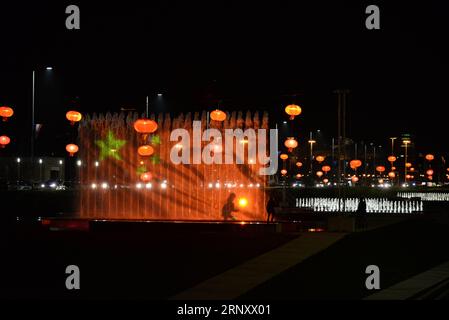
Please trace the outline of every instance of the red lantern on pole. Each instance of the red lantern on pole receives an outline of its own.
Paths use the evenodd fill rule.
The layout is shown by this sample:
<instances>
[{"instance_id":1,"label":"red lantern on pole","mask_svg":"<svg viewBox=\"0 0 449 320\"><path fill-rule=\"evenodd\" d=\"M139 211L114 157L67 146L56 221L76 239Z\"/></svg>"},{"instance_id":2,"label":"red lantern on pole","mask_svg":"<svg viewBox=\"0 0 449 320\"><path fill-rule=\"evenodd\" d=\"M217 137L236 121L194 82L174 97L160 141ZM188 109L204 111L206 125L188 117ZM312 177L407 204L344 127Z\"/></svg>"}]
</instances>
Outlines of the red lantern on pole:
<instances>
[{"instance_id":1,"label":"red lantern on pole","mask_svg":"<svg viewBox=\"0 0 449 320\"><path fill-rule=\"evenodd\" d=\"M7 106L1 106L0 109L0 115L3 119L3 121L7 121L9 117L11 117L14 113L13 109Z\"/></svg>"},{"instance_id":2,"label":"red lantern on pole","mask_svg":"<svg viewBox=\"0 0 449 320\"><path fill-rule=\"evenodd\" d=\"M9 137L5 135L1 135L3 136L0 136L0 146L1 148L5 148L10 142L11 141Z\"/></svg>"},{"instance_id":3,"label":"red lantern on pole","mask_svg":"<svg viewBox=\"0 0 449 320\"><path fill-rule=\"evenodd\" d=\"M288 137L285 142L284 144L288 149L289 152L293 152L291 151L298 146L298 142L296 141L294 137Z\"/></svg>"},{"instance_id":4,"label":"red lantern on pole","mask_svg":"<svg viewBox=\"0 0 449 320\"><path fill-rule=\"evenodd\" d=\"M377 170L380 174L381 173L385 171L385 167L383 166L377 166L376 168L376 172Z\"/></svg>"},{"instance_id":5,"label":"red lantern on pole","mask_svg":"<svg viewBox=\"0 0 449 320\"><path fill-rule=\"evenodd\" d=\"M70 122L72 126L73 124L74 126L75 122L79 122L82 118L82 116L80 112L76 111L69 111L66 113L66 117Z\"/></svg>"},{"instance_id":6,"label":"red lantern on pole","mask_svg":"<svg viewBox=\"0 0 449 320\"><path fill-rule=\"evenodd\" d=\"M350 163L350 167L354 170L361 166L362 164L363 163L359 160L355 159L356 160L351 160Z\"/></svg>"},{"instance_id":7,"label":"red lantern on pole","mask_svg":"<svg viewBox=\"0 0 449 320\"><path fill-rule=\"evenodd\" d=\"M218 109L216 109L210 113L210 116L212 120L221 122L225 120L226 120L226 113Z\"/></svg>"},{"instance_id":8,"label":"red lantern on pole","mask_svg":"<svg viewBox=\"0 0 449 320\"><path fill-rule=\"evenodd\" d=\"M295 116L299 116L297 115L301 114L302 110L300 106L293 104L292 104L285 107L285 112L291 117L288 119L293 120L294 120Z\"/></svg>"},{"instance_id":9,"label":"red lantern on pole","mask_svg":"<svg viewBox=\"0 0 449 320\"><path fill-rule=\"evenodd\" d=\"M151 156L153 154L154 150L152 146L148 145L143 145L138 148L138 154L141 156Z\"/></svg>"},{"instance_id":10,"label":"red lantern on pole","mask_svg":"<svg viewBox=\"0 0 449 320\"><path fill-rule=\"evenodd\" d=\"M69 152L69 155L72 156L77 152L78 152L79 148L76 144L70 144L66 145L66 151Z\"/></svg>"},{"instance_id":11,"label":"red lantern on pole","mask_svg":"<svg viewBox=\"0 0 449 320\"><path fill-rule=\"evenodd\" d=\"M152 174L149 172L145 172L140 175L140 180L144 182L149 182L152 178Z\"/></svg>"}]
</instances>

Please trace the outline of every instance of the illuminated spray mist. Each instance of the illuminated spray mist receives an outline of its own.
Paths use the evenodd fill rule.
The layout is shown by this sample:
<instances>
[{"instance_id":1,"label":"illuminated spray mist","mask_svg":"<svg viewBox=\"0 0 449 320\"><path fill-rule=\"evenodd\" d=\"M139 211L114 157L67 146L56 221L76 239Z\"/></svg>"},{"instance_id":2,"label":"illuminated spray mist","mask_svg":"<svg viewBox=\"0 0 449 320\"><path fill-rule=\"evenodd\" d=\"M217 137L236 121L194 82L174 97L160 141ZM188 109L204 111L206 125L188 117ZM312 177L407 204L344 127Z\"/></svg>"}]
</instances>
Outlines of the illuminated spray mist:
<instances>
[{"instance_id":1,"label":"illuminated spray mist","mask_svg":"<svg viewBox=\"0 0 449 320\"><path fill-rule=\"evenodd\" d=\"M80 214L81 218L112 219L208 220L222 220L221 209L231 192L235 193L238 199L247 199L240 207L240 200L234 203L241 210L233 214L238 220L263 220L265 215L265 187L268 176L260 173L265 171L269 173L277 168L277 132L274 139L270 139L271 133L246 137L238 134L232 139L234 162L225 161L226 155L229 161L230 140L220 138L195 140L193 133L194 126L201 126L201 130L214 129L226 138L226 129L240 129L242 133L253 128L256 133L262 129L268 130L268 116L265 112L260 119L258 113L247 112L245 118L241 112L232 112L224 122L208 121L206 112L193 114L193 120L191 113L172 118L167 114L150 115L150 118L158 122L158 128L155 133L146 137L145 143L152 146L154 153L150 156L140 156L136 150L143 144L142 138L134 131L133 124L138 118L138 113L123 114L87 115L79 126L80 156L84 164L79 168L82 187L80 203ZM223 153L222 162L212 161L211 165L204 161L194 162L193 158L195 146L208 151L210 158L218 159L217 154ZM270 146L266 152L265 159L258 153L256 157L247 146L262 146L260 139L264 139L263 143ZM188 133L190 143L186 144L186 141L171 135L176 129L182 129L183 134ZM172 161L174 155L185 158L188 153L190 160L186 162ZM150 173L146 181L141 181L141 175L146 172ZM268 161L268 155L274 161ZM186 153L186 146L191 151Z\"/></svg>"}]
</instances>

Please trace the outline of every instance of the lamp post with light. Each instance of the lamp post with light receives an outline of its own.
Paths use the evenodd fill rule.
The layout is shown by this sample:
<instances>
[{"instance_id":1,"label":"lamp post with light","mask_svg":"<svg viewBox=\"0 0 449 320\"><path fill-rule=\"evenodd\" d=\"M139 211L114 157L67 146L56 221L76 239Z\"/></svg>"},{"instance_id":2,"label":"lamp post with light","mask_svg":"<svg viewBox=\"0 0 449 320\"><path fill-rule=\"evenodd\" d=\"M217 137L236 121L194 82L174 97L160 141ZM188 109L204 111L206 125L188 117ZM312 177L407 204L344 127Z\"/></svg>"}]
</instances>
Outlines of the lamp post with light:
<instances>
[{"instance_id":1,"label":"lamp post with light","mask_svg":"<svg viewBox=\"0 0 449 320\"><path fill-rule=\"evenodd\" d=\"M316 142L314 139L313 141L312 132L310 132L310 138L308 142L310 145L310 175L312 175L313 169L313 144L317 143Z\"/></svg>"},{"instance_id":2,"label":"lamp post with light","mask_svg":"<svg viewBox=\"0 0 449 320\"><path fill-rule=\"evenodd\" d=\"M407 171L408 153L408 144L412 143L411 142L410 140L404 140L403 142L405 147L405 151L404 160L405 161L404 168L404 179L405 185L407 182Z\"/></svg>"}]
</instances>

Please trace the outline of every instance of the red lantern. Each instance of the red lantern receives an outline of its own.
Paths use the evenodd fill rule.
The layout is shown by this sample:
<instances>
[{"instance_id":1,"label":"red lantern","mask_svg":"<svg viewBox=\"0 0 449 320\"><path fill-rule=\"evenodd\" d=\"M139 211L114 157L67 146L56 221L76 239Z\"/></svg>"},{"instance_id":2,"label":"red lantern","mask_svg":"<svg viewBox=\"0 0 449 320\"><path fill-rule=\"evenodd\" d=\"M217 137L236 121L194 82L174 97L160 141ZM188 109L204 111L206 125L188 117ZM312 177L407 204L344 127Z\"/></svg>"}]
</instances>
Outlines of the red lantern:
<instances>
[{"instance_id":1,"label":"red lantern","mask_svg":"<svg viewBox=\"0 0 449 320\"><path fill-rule=\"evenodd\" d=\"M149 182L152 178L152 174L149 172L145 172L140 175L140 180L144 182Z\"/></svg>"},{"instance_id":2,"label":"red lantern","mask_svg":"<svg viewBox=\"0 0 449 320\"><path fill-rule=\"evenodd\" d=\"M0 109L0 115L3 119L3 121L8 121L6 120L14 114L14 113L13 109L7 106L1 106Z\"/></svg>"},{"instance_id":3,"label":"red lantern","mask_svg":"<svg viewBox=\"0 0 449 320\"><path fill-rule=\"evenodd\" d=\"M330 171L331 169L331 167L329 166L323 166L322 169L322 171L326 172L326 173Z\"/></svg>"},{"instance_id":4,"label":"red lantern","mask_svg":"<svg viewBox=\"0 0 449 320\"><path fill-rule=\"evenodd\" d=\"M350 167L355 170L356 169L362 165L362 162L359 160L351 160L350 163Z\"/></svg>"},{"instance_id":5,"label":"red lantern","mask_svg":"<svg viewBox=\"0 0 449 320\"><path fill-rule=\"evenodd\" d=\"M153 120L144 118L143 119L139 119L134 122L134 129L139 133L147 134L152 133L156 131L158 127L157 123Z\"/></svg>"},{"instance_id":6,"label":"red lantern","mask_svg":"<svg viewBox=\"0 0 449 320\"><path fill-rule=\"evenodd\" d=\"M301 114L302 110L300 106L293 104L292 104L285 107L285 112L291 117L288 119L292 120L297 116L300 114Z\"/></svg>"},{"instance_id":7,"label":"red lantern","mask_svg":"<svg viewBox=\"0 0 449 320\"><path fill-rule=\"evenodd\" d=\"M70 156L73 156L77 151L78 153L79 147L75 144L70 144L66 145L66 151L69 152Z\"/></svg>"},{"instance_id":8,"label":"red lantern","mask_svg":"<svg viewBox=\"0 0 449 320\"><path fill-rule=\"evenodd\" d=\"M391 179L394 179L396 176L397 175L393 172L389 172L388 175Z\"/></svg>"},{"instance_id":9,"label":"red lantern","mask_svg":"<svg viewBox=\"0 0 449 320\"><path fill-rule=\"evenodd\" d=\"M220 110L216 109L210 113L210 116L212 120L221 122L225 120L226 120L226 113Z\"/></svg>"},{"instance_id":10,"label":"red lantern","mask_svg":"<svg viewBox=\"0 0 449 320\"><path fill-rule=\"evenodd\" d=\"M0 136L0 147L3 148L10 143L10 138L8 136L4 135L2 136Z\"/></svg>"},{"instance_id":11,"label":"red lantern","mask_svg":"<svg viewBox=\"0 0 449 320\"><path fill-rule=\"evenodd\" d=\"M298 142L296 141L294 137L288 137L284 144L288 149L289 153L290 152L295 148L298 146Z\"/></svg>"},{"instance_id":12,"label":"red lantern","mask_svg":"<svg viewBox=\"0 0 449 320\"><path fill-rule=\"evenodd\" d=\"M426 171L426 173L428 176L432 176L434 173L435 172L431 169L430 169Z\"/></svg>"},{"instance_id":13,"label":"red lantern","mask_svg":"<svg viewBox=\"0 0 449 320\"><path fill-rule=\"evenodd\" d=\"M288 155L286 154L281 154L280 157L280 159L284 160L288 159Z\"/></svg>"},{"instance_id":14,"label":"red lantern","mask_svg":"<svg viewBox=\"0 0 449 320\"><path fill-rule=\"evenodd\" d=\"M381 173L385 171L385 167L383 166L377 166L376 168L376 172L377 171Z\"/></svg>"},{"instance_id":15,"label":"red lantern","mask_svg":"<svg viewBox=\"0 0 449 320\"><path fill-rule=\"evenodd\" d=\"M323 178L323 181L326 185L329 181L329 179L325 178L324 180Z\"/></svg>"},{"instance_id":16,"label":"red lantern","mask_svg":"<svg viewBox=\"0 0 449 320\"><path fill-rule=\"evenodd\" d=\"M138 148L138 154L141 156L151 156L153 154L154 150L152 146L148 145L143 145Z\"/></svg>"},{"instance_id":17,"label":"red lantern","mask_svg":"<svg viewBox=\"0 0 449 320\"><path fill-rule=\"evenodd\" d=\"M303 176L302 175L298 173L297 175L296 173L296 178L299 179Z\"/></svg>"},{"instance_id":18,"label":"red lantern","mask_svg":"<svg viewBox=\"0 0 449 320\"><path fill-rule=\"evenodd\" d=\"M355 183L359 181L359 178L358 177L354 175L354 176L351 177L351 181L354 183Z\"/></svg>"},{"instance_id":19,"label":"red lantern","mask_svg":"<svg viewBox=\"0 0 449 320\"><path fill-rule=\"evenodd\" d=\"M298 167L302 167L303 164L300 162L296 162L296 166Z\"/></svg>"},{"instance_id":20,"label":"red lantern","mask_svg":"<svg viewBox=\"0 0 449 320\"><path fill-rule=\"evenodd\" d=\"M388 161L392 163L396 161L398 159L394 156L392 155L388 157Z\"/></svg>"},{"instance_id":21,"label":"red lantern","mask_svg":"<svg viewBox=\"0 0 449 320\"><path fill-rule=\"evenodd\" d=\"M76 111L68 111L66 114L66 118L70 121L71 125L74 125L75 122L79 122L82 118L82 116L80 112Z\"/></svg>"},{"instance_id":22,"label":"red lantern","mask_svg":"<svg viewBox=\"0 0 449 320\"><path fill-rule=\"evenodd\" d=\"M430 154L427 154L425 157L426 160L430 161L434 160L434 155Z\"/></svg>"},{"instance_id":23,"label":"red lantern","mask_svg":"<svg viewBox=\"0 0 449 320\"><path fill-rule=\"evenodd\" d=\"M316 175L319 177L323 176L323 172L322 171L318 171L317 170Z\"/></svg>"},{"instance_id":24,"label":"red lantern","mask_svg":"<svg viewBox=\"0 0 449 320\"><path fill-rule=\"evenodd\" d=\"M406 163L405 167L406 166L408 168L412 167L412 164L410 163Z\"/></svg>"},{"instance_id":25,"label":"red lantern","mask_svg":"<svg viewBox=\"0 0 449 320\"><path fill-rule=\"evenodd\" d=\"M324 161L325 159L325 157L321 155L320 155L316 157L316 160L320 163Z\"/></svg>"},{"instance_id":26,"label":"red lantern","mask_svg":"<svg viewBox=\"0 0 449 320\"><path fill-rule=\"evenodd\" d=\"M283 169L282 168L281 173L284 177L287 173L287 170L286 169Z\"/></svg>"}]
</instances>

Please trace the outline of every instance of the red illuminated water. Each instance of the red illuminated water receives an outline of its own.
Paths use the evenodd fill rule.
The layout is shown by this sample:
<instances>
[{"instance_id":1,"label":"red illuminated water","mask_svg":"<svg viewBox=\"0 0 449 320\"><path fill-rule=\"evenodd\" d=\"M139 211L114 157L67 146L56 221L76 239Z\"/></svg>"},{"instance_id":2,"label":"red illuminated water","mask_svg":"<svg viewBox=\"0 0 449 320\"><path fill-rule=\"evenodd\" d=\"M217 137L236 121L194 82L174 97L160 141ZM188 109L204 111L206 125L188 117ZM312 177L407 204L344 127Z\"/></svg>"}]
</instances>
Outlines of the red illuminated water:
<instances>
[{"instance_id":1,"label":"red illuminated water","mask_svg":"<svg viewBox=\"0 0 449 320\"><path fill-rule=\"evenodd\" d=\"M224 122L208 121L206 112L192 114L188 113L172 119L167 113L149 116L158 123L158 130L147 138L147 143L152 145L155 151L152 157L140 157L136 149L143 144L142 137L133 128L134 121L138 119L138 113L96 115L84 117L79 127L80 155L83 164L80 168L80 176L82 187L80 209L80 218L115 219L222 220L221 209L232 191L236 194L235 204L238 208L238 199L243 197L248 200L248 205L233 215L239 220L263 220L265 215L265 192L266 176L258 175L258 169L262 166L256 162L250 165L245 151L245 164L186 164L174 165L169 158L170 150L177 142L169 142L170 132L176 128L186 128L192 134L192 120L201 120L202 128L217 128L223 133L224 129L268 128L268 117L265 113L260 120L258 114L232 112ZM100 161L100 149L95 142L99 140L105 141L109 131L113 133L114 138L127 141L124 145L110 152L116 152L120 159L110 156ZM138 179L143 168L152 173L151 187ZM210 142L201 142L203 147Z\"/></svg>"}]
</instances>

